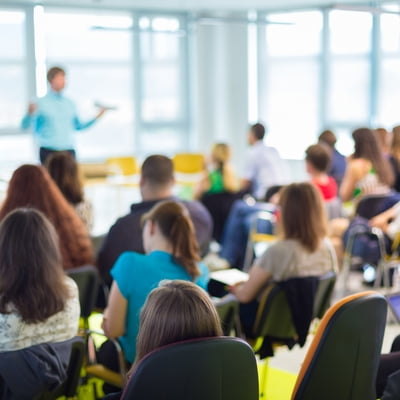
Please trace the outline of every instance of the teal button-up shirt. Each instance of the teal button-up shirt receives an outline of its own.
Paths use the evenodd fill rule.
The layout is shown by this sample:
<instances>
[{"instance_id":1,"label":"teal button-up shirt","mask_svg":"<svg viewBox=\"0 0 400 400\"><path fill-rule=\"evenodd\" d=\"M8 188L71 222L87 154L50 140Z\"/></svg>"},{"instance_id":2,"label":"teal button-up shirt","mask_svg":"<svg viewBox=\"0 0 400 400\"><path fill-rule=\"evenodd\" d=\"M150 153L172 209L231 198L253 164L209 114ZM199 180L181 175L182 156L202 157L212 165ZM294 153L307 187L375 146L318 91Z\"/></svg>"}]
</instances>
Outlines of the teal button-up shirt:
<instances>
[{"instance_id":1,"label":"teal button-up shirt","mask_svg":"<svg viewBox=\"0 0 400 400\"><path fill-rule=\"evenodd\" d=\"M39 146L55 150L63 150L74 149L75 145L74 131L86 129L96 122L96 118L84 123L79 120L74 103L60 93L50 90L45 96L39 99L36 104L37 109L33 115L25 114L20 127L25 130L33 127L34 132Z\"/></svg>"}]
</instances>

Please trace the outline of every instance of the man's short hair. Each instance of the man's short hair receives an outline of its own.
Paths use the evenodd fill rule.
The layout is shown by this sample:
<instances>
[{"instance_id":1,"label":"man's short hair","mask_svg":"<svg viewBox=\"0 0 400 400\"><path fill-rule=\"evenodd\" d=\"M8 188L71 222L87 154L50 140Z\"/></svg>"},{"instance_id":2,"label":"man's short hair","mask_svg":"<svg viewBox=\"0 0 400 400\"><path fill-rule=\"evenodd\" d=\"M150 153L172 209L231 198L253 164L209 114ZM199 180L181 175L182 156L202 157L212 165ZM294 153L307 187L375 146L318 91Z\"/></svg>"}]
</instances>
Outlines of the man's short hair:
<instances>
[{"instance_id":1,"label":"man's short hair","mask_svg":"<svg viewBox=\"0 0 400 400\"><path fill-rule=\"evenodd\" d=\"M250 129L254 136L257 140L261 140L264 138L265 134L265 126L260 123L256 123L250 127Z\"/></svg>"},{"instance_id":2,"label":"man's short hair","mask_svg":"<svg viewBox=\"0 0 400 400\"><path fill-rule=\"evenodd\" d=\"M50 68L47 73L47 79L50 84L51 82L57 74L61 73L65 75L65 71L63 68L55 66L55 67Z\"/></svg>"},{"instance_id":3,"label":"man's short hair","mask_svg":"<svg viewBox=\"0 0 400 400\"><path fill-rule=\"evenodd\" d=\"M331 160L330 154L328 150L325 146L318 144L309 146L306 150L306 160L316 169L321 172L327 172L329 168Z\"/></svg>"},{"instance_id":4,"label":"man's short hair","mask_svg":"<svg viewBox=\"0 0 400 400\"><path fill-rule=\"evenodd\" d=\"M152 185L163 186L171 183L174 179L174 171L173 164L171 159L165 156L161 155L152 155L147 157L143 163L141 169L141 176L146 179L148 183Z\"/></svg>"},{"instance_id":5,"label":"man's short hair","mask_svg":"<svg viewBox=\"0 0 400 400\"><path fill-rule=\"evenodd\" d=\"M325 130L319 135L318 140L327 144L331 147L333 148L334 147L337 140L337 139L334 133L330 130Z\"/></svg>"}]
</instances>

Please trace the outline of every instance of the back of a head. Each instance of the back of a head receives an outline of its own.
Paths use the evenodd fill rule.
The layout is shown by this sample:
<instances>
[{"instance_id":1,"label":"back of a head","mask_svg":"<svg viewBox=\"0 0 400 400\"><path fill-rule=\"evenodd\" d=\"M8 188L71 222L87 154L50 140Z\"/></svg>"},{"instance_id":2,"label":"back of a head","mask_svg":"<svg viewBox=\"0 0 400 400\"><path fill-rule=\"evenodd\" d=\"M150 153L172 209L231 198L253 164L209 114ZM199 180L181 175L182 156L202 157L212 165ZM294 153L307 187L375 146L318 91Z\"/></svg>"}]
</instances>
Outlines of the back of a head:
<instances>
[{"instance_id":1,"label":"back of a head","mask_svg":"<svg viewBox=\"0 0 400 400\"><path fill-rule=\"evenodd\" d=\"M229 160L231 156L230 147L225 143L217 143L213 146L212 151L212 156L214 160L222 165L228 161L230 161Z\"/></svg>"},{"instance_id":2,"label":"back of a head","mask_svg":"<svg viewBox=\"0 0 400 400\"><path fill-rule=\"evenodd\" d=\"M142 165L141 170L141 175L150 185L162 187L167 186L172 184L174 180L174 173L173 164L171 159L165 156L161 155L153 155L146 158Z\"/></svg>"},{"instance_id":3,"label":"back of a head","mask_svg":"<svg viewBox=\"0 0 400 400\"><path fill-rule=\"evenodd\" d=\"M198 246L192 222L188 211L183 205L174 201L163 201L158 203L147 213L142 216L142 224L149 220L156 223L160 229L162 234L171 244L173 249L172 254L175 260L185 268L190 275L194 278L200 274L199 270L196 263L199 259L198 252Z\"/></svg>"},{"instance_id":4,"label":"back of a head","mask_svg":"<svg viewBox=\"0 0 400 400\"><path fill-rule=\"evenodd\" d=\"M393 182L394 178L393 172L387 160L385 159L377 139L374 133L371 129L363 127L364 128L359 128L353 131L352 135L354 142L354 151L353 158L363 158L368 160L371 162L374 169L378 175L381 182L390 186Z\"/></svg>"},{"instance_id":5,"label":"back of a head","mask_svg":"<svg viewBox=\"0 0 400 400\"><path fill-rule=\"evenodd\" d=\"M312 251L316 250L320 242L327 235L327 219L321 195L315 186L308 182L293 183L284 187L281 192L280 196L281 216L281 222L284 239L294 239L299 241L307 250Z\"/></svg>"},{"instance_id":6,"label":"back of a head","mask_svg":"<svg viewBox=\"0 0 400 400\"><path fill-rule=\"evenodd\" d=\"M0 224L0 294L0 312L4 312L8 304L13 304L24 321L29 322L36 322L44 320L63 308L68 292L64 282L60 250L58 237L50 221L40 212L32 208L19 208L6 215Z\"/></svg>"},{"instance_id":7,"label":"back of a head","mask_svg":"<svg viewBox=\"0 0 400 400\"><path fill-rule=\"evenodd\" d=\"M329 168L331 160L330 154L324 145L316 144L309 146L306 150L306 155L305 160L311 164L317 171L322 172L327 172Z\"/></svg>"},{"instance_id":8,"label":"back of a head","mask_svg":"<svg viewBox=\"0 0 400 400\"><path fill-rule=\"evenodd\" d=\"M137 341L137 355L136 362L141 360L144 356L156 348L180 341L204 337L210 337L222 335L221 324L216 310L207 293L195 284L187 281L174 280L176 281L165 281L161 282L159 287L155 289L150 293L142 310L140 324L139 333Z\"/></svg>"},{"instance_id":9,"label":"back of a head","mask_svg":"<svg viewBox=\"0 0 400 400\"><path fill-rule=\"evenodd\" d=\"M251 131L253 135L256 140L263 140L265 135L265 129L264 125L260 123L256 123L250 127L250 131Z\"/></svg>"},{"instance_id":10,"label":"back of a head","mask_svg":"<svg viewBox=\"0 0 400 400\"><path fill-rule=\"evenodd\" d=\"M334 133L330 130L325 130L319 135L318 140L319 141L325 143L331 147L332 148L335 146L337 139Z\"/></svg>"},{"instance_id":11,"label":"back of a head","mask_svg":"<svg viewBox=\"0 0 400 400\"><path fill-rule=\"evenodd\" d=\"M74 157L68 152L55 152L46 159L45 165L51 177L55 182L69 203L73 204L77 204L83 201L83 191L81 182L79 176L78 166Z\"/></svg>"}]
</instances>

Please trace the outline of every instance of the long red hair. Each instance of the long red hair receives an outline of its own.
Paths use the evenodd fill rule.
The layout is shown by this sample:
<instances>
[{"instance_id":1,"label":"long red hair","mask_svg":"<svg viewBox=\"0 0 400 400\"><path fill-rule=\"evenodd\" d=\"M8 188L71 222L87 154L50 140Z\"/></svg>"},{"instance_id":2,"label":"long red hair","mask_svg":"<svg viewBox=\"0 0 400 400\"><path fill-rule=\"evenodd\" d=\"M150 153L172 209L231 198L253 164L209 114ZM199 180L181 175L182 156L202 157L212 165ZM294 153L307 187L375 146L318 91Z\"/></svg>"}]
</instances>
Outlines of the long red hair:
<instances>
[{"instance_id":1,"label":"long red hair","mask_svg":"<svg viewBox=\"0 0 400 400\"><path fill-rule=\"evenodd\" d=\"M64 268L72 268L87 264L93 263L93 250L91 241L89 235L85 226L75 211L69 204L53 181L43 166L31 165L26 164L21 166L15 170L9 183L6 198L0 210L0 221L11 211L17 208L26 207L34 208L40 211L48 218L55 228L60 240L60 247Z\"/></svg>"}]
</instances>

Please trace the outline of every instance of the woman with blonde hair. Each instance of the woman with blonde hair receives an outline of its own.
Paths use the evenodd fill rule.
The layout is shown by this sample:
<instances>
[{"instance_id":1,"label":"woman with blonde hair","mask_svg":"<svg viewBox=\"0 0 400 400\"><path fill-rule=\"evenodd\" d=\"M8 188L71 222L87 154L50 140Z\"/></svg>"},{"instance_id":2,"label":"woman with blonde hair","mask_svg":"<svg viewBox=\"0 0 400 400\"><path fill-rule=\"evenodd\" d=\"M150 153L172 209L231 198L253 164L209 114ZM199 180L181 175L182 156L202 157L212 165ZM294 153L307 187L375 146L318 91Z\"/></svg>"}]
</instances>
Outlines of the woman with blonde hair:
<instances>
[{"instance_id":1,"label":"woman with blonde hair","mask_svg":"<svg viewBox=\"0 0 400 400\"><path fill-rule=\"evenodd\" d=\"M231 288L231 292L235 295L241 303L255 302L250 307L246 307L241 316L245 331L249 332L253 324L258 303L255 301L265 286L272 281L281 281L296 277L317 276L322 275L329 271L337 269L336 257L330 241L326 238L327 232L327 221L325 211L320 193L311 183L306 182L302 183L294 183L284 187L281 192L279 203L281 210L278 226L279 235L278 240L269 247L260 258L255 261L249 272L249 277L248 281Z\"/></svg>"},{"instance_id":2,"label":"woman with blonde hair","mask_svg":"<svg viewBox=\"0 0 400 400\"><path fill-rule=\"evenodd\" d=\"M173 280L177 279L194 282L205 289L208 282L208 271L206 265L199 263L198 248L193 226L186 208L182 205L173 201L165 201L157 204L142 218L144 247L146 254L141 254L133 252L125 252L118 258L111 271L114 280L112 284L107 308L104 313L104 317L102 326L106 335L110 338L118 338L124 351L124 355L128 365L134 362L135 356L136 341L139 325L139 313L150 291L159 285L160 281L166 279ZM115 364L111 365L107 360L113 358L113 351L105 346L100 351L102 362L115 370L119 369Z\"/></svg>"},{"instance_id":3,"label":"woman with blonde hair","mask_svg":"<svg viewBox=\"0 0 400 400\"><path fill-rule=\"evenodd\" d=\"M93 263L93 253L92 244L87 230L82 221L60 191L55 183L51 178L45 168L41 166L25 164L15 170L9 182L6 197L0 210L0 221L4 218L6 214L15 209L21 207L31 207L40 211L48 218L55 228L60 240L60 247L62 258L62 264L65 269L72 268Z\"/></svg>"},{"instance_id":4,"label":"woman with blonde hair","mask_svg":"<svg viewBox=\"0 0 400 400\"><path fill-rule=\"evenodd\" d=\"M239 190L239 182L237 177L230 162L231 156L231 149L229 145L225 143L215 143L211 151L210 160L211 165L210 169L205 171L204 175L195 191L195 197L199 198L204 194L212 194L226 192L234 192Z\"/></svg>"}]
</instances>

